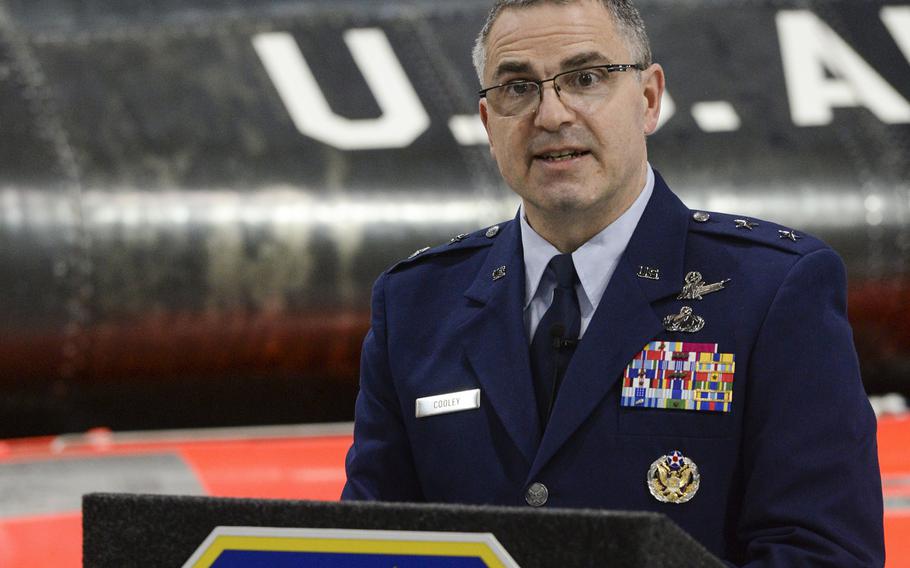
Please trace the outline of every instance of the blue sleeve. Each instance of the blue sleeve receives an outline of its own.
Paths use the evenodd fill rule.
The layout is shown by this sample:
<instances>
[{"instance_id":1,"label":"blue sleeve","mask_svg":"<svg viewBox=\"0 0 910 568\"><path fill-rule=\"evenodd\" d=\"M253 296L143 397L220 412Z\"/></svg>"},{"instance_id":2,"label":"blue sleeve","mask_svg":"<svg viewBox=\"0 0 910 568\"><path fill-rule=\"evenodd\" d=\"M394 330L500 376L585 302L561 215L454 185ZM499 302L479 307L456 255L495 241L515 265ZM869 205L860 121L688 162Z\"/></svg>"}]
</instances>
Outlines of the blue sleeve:
<instances>
[{"instance_id":1,"label":"blue sleeve","mask_svg":"<svg viewBox=\"0 0 910 568\"><path fill-rule=\"evenodd\" d=\"M797 261L780 287L764 321L751 357L743 436L743 503L737 535L746 552L747 566L882 566L884 561L882 492L876 441L876 421L863 388L850 326L846 316L846 279L843 264L831 249L820 249Z\"/></svg>"},{"instance_id":2,"label":"blue sleeve","mask_svg":"<svg viewBox=\"0 0 910 568\"><path fill-rule=\"evenodd\" d=\"M347 480L340 497L346 500L423 501L413 461L399 401L390 369L386 320L385 288L388 276L383 274L373 286L371 328L364 341L361 359L360 388L355 407L354 440L346 459Z\"/></svg>"}]
</instances>

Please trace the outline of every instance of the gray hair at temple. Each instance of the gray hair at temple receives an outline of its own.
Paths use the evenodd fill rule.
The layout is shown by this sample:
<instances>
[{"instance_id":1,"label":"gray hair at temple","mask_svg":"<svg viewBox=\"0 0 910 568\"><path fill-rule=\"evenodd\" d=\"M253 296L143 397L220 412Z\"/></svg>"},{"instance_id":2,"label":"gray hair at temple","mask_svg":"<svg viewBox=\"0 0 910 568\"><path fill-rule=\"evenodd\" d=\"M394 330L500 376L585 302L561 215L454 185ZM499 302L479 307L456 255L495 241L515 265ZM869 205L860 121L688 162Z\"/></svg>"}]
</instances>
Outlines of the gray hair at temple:
<instances>
[{"instance_id":1,"label":"gray hair at temple","mask_svg":"<svg viewBox=\"0 0 910 568\"><path fill-rule=\"evenodd\" d=\"M631 55L634 60L628 63L640 63L647 67L651 65L651 51L644 23L638 11L630 0L594 0L600 2L611 14L619 30L625 37ZM504 9L529 7L547 2L558 4L567 4L581 0L497 0L489 13L485 22L475 41L472 53L474 67L482 85L486 55L486 44L489 33L496 19Z\"/></svg>"}]
</instances>

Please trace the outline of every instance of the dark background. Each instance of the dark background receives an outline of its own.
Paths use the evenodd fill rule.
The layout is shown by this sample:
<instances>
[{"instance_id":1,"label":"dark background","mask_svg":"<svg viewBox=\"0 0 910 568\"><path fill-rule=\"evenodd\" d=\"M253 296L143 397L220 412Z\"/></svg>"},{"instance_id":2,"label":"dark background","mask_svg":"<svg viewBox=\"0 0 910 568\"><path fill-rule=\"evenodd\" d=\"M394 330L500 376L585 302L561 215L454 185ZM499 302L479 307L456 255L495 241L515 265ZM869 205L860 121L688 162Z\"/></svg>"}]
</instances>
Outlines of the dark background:
<instances>
[{"instance_id":1,"label":"dark background","mask_svg":"<svg viewBox=\"0 0 910 568\"><path fill-rule=\"evenodd\" d=\"M475 114L477 85L469 50L491 2L227 1L8 0L0 11L0 437L63 433L104 425L118 430L351 420L360 344L368 326L370 285L381 270L415 250L512 216L518 202L503 185L484 144L459 144L449 127L450 117ZM849 270L851 319L869 393L910 392L910 124L886 124L863 106L836 108L829 125L797 126L791 116L777 20L785 10L811 11L905 99L910 98L910 64L879 16L884 4L910 9L898 1L639 1L650 33L655 60L665 65L674 112L649 142L651 162L690 206L765 218L822 236L841 253ZM334 113L350 119L374 119L383 113L345 41L345 31L380 28L430 120L427 129L405 148L339 149L299 132L251 40L260 33L290 33ZM742 121L734 131L706 132L693 117L693 104L726 100ZM832 63L828 77L844 79Z\"/></svg>"}]
</instances>

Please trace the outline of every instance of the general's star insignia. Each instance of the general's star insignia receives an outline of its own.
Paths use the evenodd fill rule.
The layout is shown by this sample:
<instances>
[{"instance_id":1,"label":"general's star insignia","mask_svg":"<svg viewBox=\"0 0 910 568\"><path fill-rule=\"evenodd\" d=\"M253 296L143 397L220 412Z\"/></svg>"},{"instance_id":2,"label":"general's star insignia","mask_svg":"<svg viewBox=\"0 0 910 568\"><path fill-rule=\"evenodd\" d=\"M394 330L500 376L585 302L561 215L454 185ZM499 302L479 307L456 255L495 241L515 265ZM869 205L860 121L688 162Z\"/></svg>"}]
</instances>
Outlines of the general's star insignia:
<instances>
[{"instance_id":1,"label":"general's star insignia","mask_svg":"<svg viewBox=\"0 0 910 568\"><path fill-rule=\"evenodd\" d=\"M751 231L755 227L759 225L758 223L750 221L746 219L736 219L734 220L737 229L747 229Z\"/></svg>"},{"instance_id":2,"label":"general's star insignia","mask_svg":"<svg viewBox=\"0 0 910 568\"><path fill-rule=\"evenodd\" d=\"M792 230L778 230L779 238L784 239L789 239L794 242L795 242L802 237Z\"/></svg>"},{"instance_id":3,"label":"general's star insignia","mask_svg":"<svg viewBox=\"0 0 910 568\"><path fill-rule=\"evenodd\" d=\"M410 255L409 255L408 259L411 259L429 250L432 247L424 247L415 251Z\"/></svg>"}]
</instances>

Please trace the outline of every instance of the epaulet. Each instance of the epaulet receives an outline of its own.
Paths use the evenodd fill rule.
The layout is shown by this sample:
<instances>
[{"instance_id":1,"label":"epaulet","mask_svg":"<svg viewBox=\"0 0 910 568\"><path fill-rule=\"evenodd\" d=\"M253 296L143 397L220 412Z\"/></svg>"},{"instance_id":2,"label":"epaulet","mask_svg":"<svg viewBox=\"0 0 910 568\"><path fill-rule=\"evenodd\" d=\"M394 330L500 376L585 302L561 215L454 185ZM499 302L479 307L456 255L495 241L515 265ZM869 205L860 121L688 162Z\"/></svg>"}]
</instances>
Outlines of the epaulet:
<instances>
[{"instance_id":1,"label":"epaulet","mask_svg":"<svg viewBox=\"0 0 910 568\"><path fill-rule=\"evenodd\" d=\"M463 233L453 236L448 242L432 247L426 247L416 250L406 258L399 261L388 269L389 273L396 271L423 261L425 259L468 249L475 249L490 246L500 232L500 225L497 224L471 233Z\"/></svg>"},{"instance_id":2,"label":"epaulet","mask_svg":"<svg viewBox=\"0 0 910 568\"><path fill-rule=\"evenodd\" d=\"M809 234L768 221L745 216L697 210L692 210L690 217L690 231L727 238L746 241L775 248L795 254L803 255L818 249L828 247L824 242Z\"/></svg>"}]
</instances>

